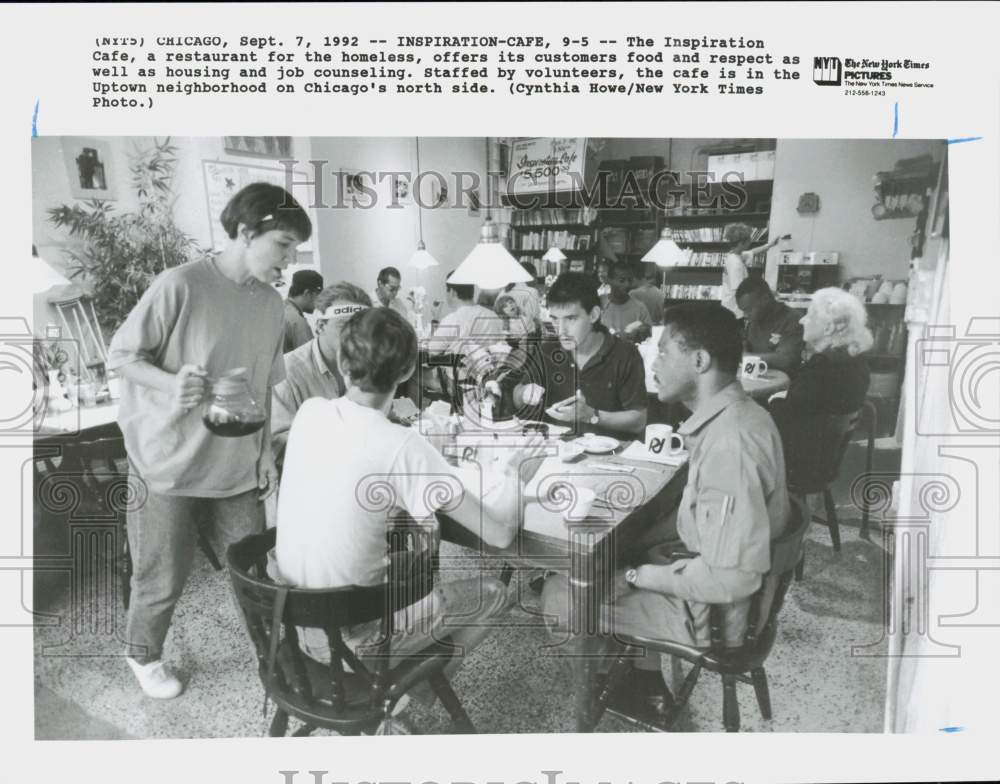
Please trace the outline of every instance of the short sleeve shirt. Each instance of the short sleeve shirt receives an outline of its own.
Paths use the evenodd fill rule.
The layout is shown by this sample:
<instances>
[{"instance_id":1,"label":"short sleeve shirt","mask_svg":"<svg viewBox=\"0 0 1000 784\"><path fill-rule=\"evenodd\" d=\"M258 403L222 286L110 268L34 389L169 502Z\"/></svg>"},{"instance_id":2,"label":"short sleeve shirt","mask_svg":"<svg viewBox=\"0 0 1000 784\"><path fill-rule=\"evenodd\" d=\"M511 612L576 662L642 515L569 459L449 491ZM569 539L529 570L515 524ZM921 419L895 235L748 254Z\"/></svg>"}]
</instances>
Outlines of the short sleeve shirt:
<instances>
[{"instance_id":1,"label":"short sleeve shirt","mask_svg":"<svg viewBox=\"0 0 1000 784\"><path fill-rule=\"evenodd\" d=\"M535 383L544 388L545 392L537 419L549 420L544 414L544 409L573 396L578 388L588 405L600 411L615 412L634 410L646 411L648 399L645 383L645 371L641 355L634 344L605 332L603 344L582 370L577 367L573 353L564 349L558 340L544 340L538 343L532 357L528 362L521 383ZM602 428L585 428L633 438L632 434L615 434Z\"/></svg>"},{"instance_id":2,"label":"short sleeve shirt","mask_svg":"<svg viewBox=\"0 0 1000 784\"><path fill-rule=\"evenodd\" d=\"M344 380L335 361L331 364L326 361L320 351L317 338L285 355L286 378L275 387L273 393L271 428L272 442L278 452L284 447L290 427L296 413L304 401L312 397L332 399L342 396L344 389Z\"/></svg>"},{"instance_id":3,"label":"short sleeve shirt","mask_svg":"<svg viewBox=\"0 0 1000 784\"><path fill-rule=\"evenodd\" d=\"M463 489L452 468L418 431L391 423L382 413L343 397L333 400L313 398L304 402L292 425L288 440L278 502L277 562L281 578L293 585L308 588L375 585L385 580L386 522L402 510L419 522L459 501Z\"/></svg>"},{"instance_id":4,"label":"short sleeve shirt","mask_svg":"<svg viewBox=\"0 0 1000 784\"><path fill-rule=\"evenodd\" d=\"M141 359L169 373L176 373L186 364L201 365L212 378L237 368L246 368L250 381L250 395L264 408L272 387L284 378L283 345L283 310L281 296L271 287L254 280L241 285L225 277L210 258L171 268L157 277L113 337L109 350L109 369L118 369ZM237 438L220 437L210 432L201 421L201 407L181 413L173 403L170 394L123 379L118 419L130 461L153 492L200 497L228 497L257 487L256 463L262 449L263 432Z\"/></svg>"},{"instance_id":5,"label":"short sleeve shirt","mask_svg":"<svg viewBox=\"0 0 1000 784\"><path fill-rule=\"evenodd\" d=\"M644 303L630 296L625 303L621 304L614 303L609 300L603 305L601 320L602 324L618 334L624 333L627 327L634 322L640 322L652 327L652 319L649 312Z\"/></svg>"},{"instance_id":6,"label":"short sleeve shirt","mask_svg":"<svg viewBox=\"0 0 1000 784\"><path fill-rule=\"evenodd\" d=\"M775 353L779 355L778 360L769 362L774 367L781 370L794 372L800 366L803 347L803 329L800 323L801 312L790 307L781 302L774 301L761 316L759 320L747 324L746 347L749 352L756 354Z\"/></svg>"}]
</instances>

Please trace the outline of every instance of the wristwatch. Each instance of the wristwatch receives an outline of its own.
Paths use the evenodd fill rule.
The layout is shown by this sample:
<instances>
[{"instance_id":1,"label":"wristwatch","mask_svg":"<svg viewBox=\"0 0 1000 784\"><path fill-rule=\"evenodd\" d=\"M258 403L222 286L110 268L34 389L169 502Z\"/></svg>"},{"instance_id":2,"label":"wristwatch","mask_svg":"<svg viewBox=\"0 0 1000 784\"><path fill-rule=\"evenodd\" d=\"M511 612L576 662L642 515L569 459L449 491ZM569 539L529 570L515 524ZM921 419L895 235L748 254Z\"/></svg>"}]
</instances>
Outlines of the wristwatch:
<instances>
[{"instance_id":1,"label":"wristwatch","mask_svg":"<svg viewBox=\"0 0 1000 784\"><path fill-rule=\"evenodd\" d=\"M599 411L595 408L593 415L590 417L589 422L590 425L599 425Z\"/></svg>"},{"instance_id":2,"label":"wristwatch","mask_svg":"<svg viewBox=\"0 0 1000 784\"><path fill-rule=\"evenodd\" d=\"M624 577L625 581L630 588L636 588L636 582L638 574L636 568L629 568L625 573Z\"/></svg>"}]
</instances>

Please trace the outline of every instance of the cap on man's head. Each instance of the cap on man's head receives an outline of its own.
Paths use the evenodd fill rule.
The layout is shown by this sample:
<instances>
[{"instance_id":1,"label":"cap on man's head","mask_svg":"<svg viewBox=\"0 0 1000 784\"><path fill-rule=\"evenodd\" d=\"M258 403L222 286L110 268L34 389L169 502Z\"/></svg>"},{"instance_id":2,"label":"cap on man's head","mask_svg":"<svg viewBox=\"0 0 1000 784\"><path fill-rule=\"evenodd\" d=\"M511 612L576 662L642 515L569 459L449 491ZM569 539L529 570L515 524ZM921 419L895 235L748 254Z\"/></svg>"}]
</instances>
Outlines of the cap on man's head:
<instances>
[{"instance_id":1,"label":"cap on man's head","mask_svg":"<svg viewBox=\"0 0 1000 784\"><path fill-rule=\"evenodd\" d=\"M313 270L299 270L294 273L289 291L289 296L297 296L312 291L322 291L324 284L321 274Z\"/></svg>"}]
</instances>

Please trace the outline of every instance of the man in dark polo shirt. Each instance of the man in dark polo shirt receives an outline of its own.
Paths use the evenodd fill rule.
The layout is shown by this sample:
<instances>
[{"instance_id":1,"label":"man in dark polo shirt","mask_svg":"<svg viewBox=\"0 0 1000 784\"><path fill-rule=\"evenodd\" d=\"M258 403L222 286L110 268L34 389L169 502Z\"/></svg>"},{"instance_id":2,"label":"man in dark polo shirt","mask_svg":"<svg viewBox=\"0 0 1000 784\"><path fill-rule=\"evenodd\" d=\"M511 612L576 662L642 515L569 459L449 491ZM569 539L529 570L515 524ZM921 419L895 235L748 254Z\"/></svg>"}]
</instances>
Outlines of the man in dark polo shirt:
<instances>
[{"instance_id":1,"label":"man in dark polo shirt","mask_svg":"<svg viewBox=\"0 0 1000 784\"><path fill-rule=\"evenodd\" d=\"M558 277L548 292L547 305L558 338L536 344L514 390L514 402L522 419L538 418L543 411L546 420L574 426L581 432L594 432L627 439L641 438L646 424L647 397L643 361L635 345L610 334L601 323L601 308L596 286L592 278L584 273L567 272ZM550 410L558 403L565 403L554 411Z\"/></svg>"},{"instance_id":2,"label":"man in dark polo shirt","mask_svg":"<svg viewBox=\"0 0 1000 784\"><path fill-rule=\"evenodd\" d=\"M776 300L766 281L758 277L749 277L740 284L736 292L737 305L744 313L747 321L744 346L747 353L760 357L771 367L794 375L800 366L803 347L803 330L800 323L801 313Z\"/></svg>"}]
</instances>

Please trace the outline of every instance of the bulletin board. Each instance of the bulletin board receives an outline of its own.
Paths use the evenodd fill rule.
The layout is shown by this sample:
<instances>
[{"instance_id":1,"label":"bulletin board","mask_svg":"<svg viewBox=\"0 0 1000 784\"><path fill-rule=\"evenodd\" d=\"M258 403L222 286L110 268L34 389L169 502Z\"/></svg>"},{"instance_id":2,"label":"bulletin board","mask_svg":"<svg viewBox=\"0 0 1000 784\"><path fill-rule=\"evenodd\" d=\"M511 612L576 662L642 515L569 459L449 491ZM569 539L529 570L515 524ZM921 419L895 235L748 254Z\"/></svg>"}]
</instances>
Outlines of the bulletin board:
<instances>
[{"instance_id":1,"label":"bulletin board","mask_svg":"<svg viewBox=\"0 0 1000 784\"><path fill-rule=\"evenodd\" d=\"M203 160L203 169L212 246L217 251L224 247L227 239L220 220L222 212L231 197L248 184L263 181L286 188L286 168L271 167L214 160ZM314 240L316 236L317 218L316 210L309 207L313 200L313 183L301 172L293 170L292 194L309 215L313 228L311 238L297 248L301 254L310 254L309 262L316 267L320 263L315 251Z\"/></svg>"}]
</instances>

